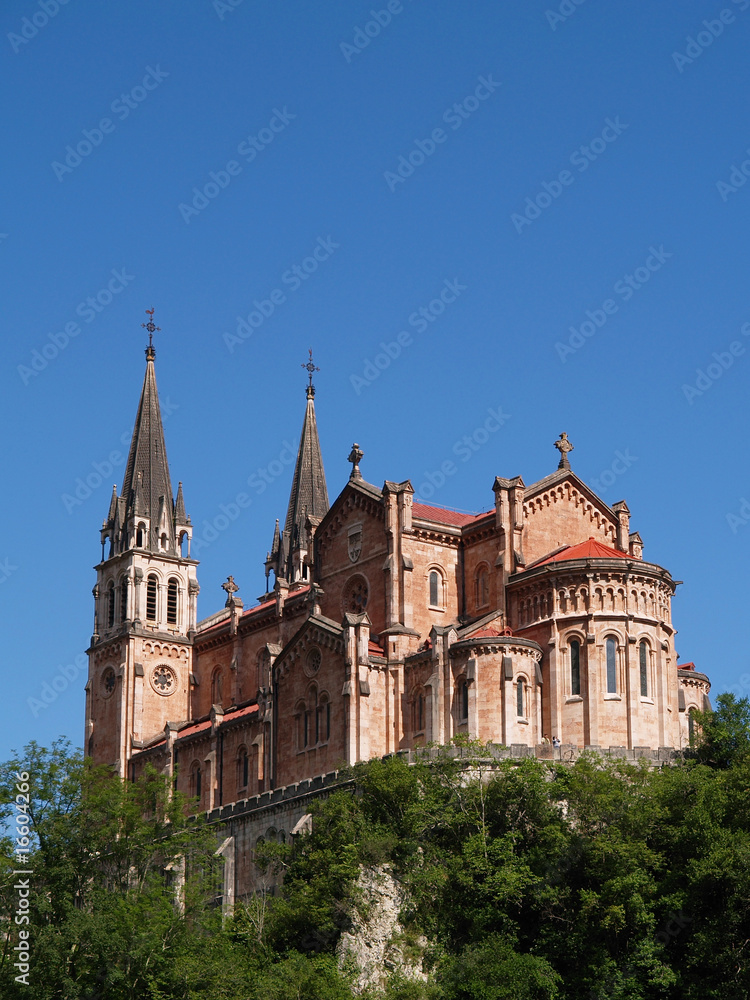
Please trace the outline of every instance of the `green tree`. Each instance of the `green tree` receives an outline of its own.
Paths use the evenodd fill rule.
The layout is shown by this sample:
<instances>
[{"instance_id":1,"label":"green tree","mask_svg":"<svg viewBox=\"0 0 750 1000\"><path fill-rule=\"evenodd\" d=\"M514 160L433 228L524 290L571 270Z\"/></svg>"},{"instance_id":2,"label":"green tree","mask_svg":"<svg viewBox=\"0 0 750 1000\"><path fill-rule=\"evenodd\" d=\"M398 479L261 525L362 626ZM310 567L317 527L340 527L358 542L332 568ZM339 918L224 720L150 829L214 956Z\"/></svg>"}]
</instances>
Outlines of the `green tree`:
<instances>
[{"instance_id":1,"label":"green tree","mask_svg":"<svg viewBox=\"0 0 750 1000\"><path fill-rule=\"evenodd\" d=\"M561 978L544 958L528 954L524 955L518 954L508 942L499 937L490 937L467 947L460 955L446 960L441 970L442 997L446 1000L557 1000L561 995Z\"/></svg>"},{"instance_id":2,"label":"green tree","mask_svg":"<svg viewBox=\"0 0 750 1000\"><path fill-rule=\"evenodd\" d=\"M213 832L188 822L185 799L172 792L170 780L150 769L138 783L120 781L106 768L94 768L60 740L49 750L30 743L23 755L0 768L0 795L6 817L15 796L16 771L29 772L32 845L28 866L32 871L30 920L32 955L29 989L16 983L12 960L5 954L0 970L0 991L3 997L109 997L158 996L171 977L174 958L195 935L217 928L218 916L212 905L218 871ZM13 898L3 891L6 916L12 916ZM12 861L5 843L5 891Z\"/></svg>"},{"instance_id":3,"label":"green tree","mask_svg":"<svg viewBox=\"0 0 750 1000\"><path fill-rule=\"evenodd\" d=\"M733 694L723 693L718 696L716 709L695 713L696 731L694 738L694 756L697 761L715 768L726 769L750 758L750 700L746 698L737 699Z\"/></svg>"}]
</instances>

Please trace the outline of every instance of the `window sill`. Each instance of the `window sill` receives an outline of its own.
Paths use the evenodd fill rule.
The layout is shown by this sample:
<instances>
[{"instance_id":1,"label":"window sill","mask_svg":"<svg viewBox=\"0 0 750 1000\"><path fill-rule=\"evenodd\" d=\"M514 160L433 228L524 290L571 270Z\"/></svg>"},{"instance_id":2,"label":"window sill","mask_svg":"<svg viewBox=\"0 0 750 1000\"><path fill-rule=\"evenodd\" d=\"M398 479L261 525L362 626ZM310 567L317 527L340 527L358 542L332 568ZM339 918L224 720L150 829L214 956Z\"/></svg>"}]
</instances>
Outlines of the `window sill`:
<instances>
[{"instance_id":1,"label":"window sill","mask_svg":"<svg viewBox=\"0 0 750 1000\"><path fill-rule=\"evenodd\" d=\"M517 717L516 720L517 723L523 725L529 725L529 721L527 718L523 718Z\"/></svg>"},{"instance_id":2,"label":"window sill","mask_svg":"<svg viewBox=\"0 0 750 1000\"><path fill-rule=\"evenodd\" d=\"M432 605L428 605L428 610L431 611L436 611L445 612L447 608L440 606Z\"/></svg>"},{"instance_id":3,"label":"window sill","mask_svg":"<svg viewBox=\"0 0 750 1000\"><path fill-rule=\"evenodd\" d=\"M321 749L328 745L328 740L315 744L312 744L308 746L302 748L297 751L297 755L299 755L307 753Z\"/></svg>"},{"instance_id":4,"label":"window sill","mask_svg":"<svg viewBox=\"0 0 750 1000\"><path fill-rule=\"evenodd\" d=\"M614 693L609 693L604 695L604 700L615 701L621 701L622 699L621 695Z\"/></svg>"},{"instance_id":5,"label":"window sill","mask_svg":"<svg viewBox=\"0 0 750 1000\"><path fill-rule=\"evenodd\" d=\"M565 702L566 704L583 702L583 697L579 695L574 695L566 697Z\"/></svg>"},{"instance_id":6,"label":"window sill","mask_svg":"<svg viewBox=\"0 0 750 1000\"><path fill-rule=\"evenodd\" d=\"M654 705L655 703L653 699L648 697L642 696L640 697L640 701L643 705L644 704Z\"/></svg>"}]
</instances>

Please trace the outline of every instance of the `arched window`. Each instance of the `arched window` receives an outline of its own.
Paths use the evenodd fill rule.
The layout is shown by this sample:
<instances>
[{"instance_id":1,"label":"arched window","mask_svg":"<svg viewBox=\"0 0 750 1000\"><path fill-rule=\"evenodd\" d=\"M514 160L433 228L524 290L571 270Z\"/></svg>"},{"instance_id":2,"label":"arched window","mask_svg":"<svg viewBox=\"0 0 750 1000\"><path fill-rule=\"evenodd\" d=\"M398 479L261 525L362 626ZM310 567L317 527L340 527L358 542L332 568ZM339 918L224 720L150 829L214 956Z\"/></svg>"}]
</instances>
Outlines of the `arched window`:
<instances>
[{"instance_id":1,"label":"arched window","mask_svg":"<svg viewBox=\"0 0 750 1000\"><path fill-rule=\"evenodd\" d=\"M649 649L645 640L642 640L639 646L640 687L640 691L641 697L648 697L648 657Z\"/></svg>"},{"instance_id":2,"label":"arched window","mask_svg":"<svg viewBox=\"0 0 750 1000\"><path fill-rule=\"evenodd\" d=\"M128 579L125 575L121 580L120 589L120 618L121 622L125 622L127 620L128 612Z\"/></svg>"},{"instance_id":3,"label":"arched window","mask_svg":"<svg viewBox=\"0 0 750 1000\"><path fill-rule=\"evenodd\" d=\"M479 608L489 605L489 574L487 568L483 566L479 568L476 578L476 605Z\"/></svg>"},{"instance_id":4,"label":"arched window","mask_svg":"<svg viewBox=\"0 0 750 1000\"><path fill-rule=\"evenodd\" d=\"M607 694L613 694L617 693L617 678L616 655L616 640L612 637L607 637L605 645L606 656Z\"/></svg>"},{"instance_id":5,"label":"arched window","mask_svg":"<svg viewBox=\"0 0 750 1000\"><path fill-rule=\"evenodd\" d=\"M695 734L695 708L690 708L688 712L688 733L690 744L692 745L694 740Z\"/></svg>"},{"instance_id":6,"label":"arched window","mask_svg":"<svg viewBox=\"0 0 750 1000\"><path fill-rule=\"evenodd\" d=\"M194 761L191 766L190 779L190 796L199 800L200 800L202 793L202 782L201 767L199 761Z\"/></svg>"},{"instance_id":7,"label":"arched window","mask_svg":"<svg viewBox=\"0 0 750 1000\"><path fill-rule=\"evenodd\" d=\"M113 581L110 581L107 590L107 617L108 627L111 628L115 625L115 586Z\"/></svg>"},{"instance_id":8,"label":"arched window","mask_svg":"<svg viewBox=\"0 0 750 1000\"><path fill-rule=\"evenodd\" d=\"M420 733L424 731L425 725L425 700L424 693L419 691L414 700L414 713L413 724L415 733Z\"/></svg>"},{"instance_id":9,"label":"arched window","mask_svg":"<svg viewBox=\"0 0 750 1000\"><path fill-rule=\"evenodd\" d=\"M166 550L167 548L167 537L166 533L162 533L161 538L161 546L162 550Z\"/></svg>"},{"instance_id":10,"label":"arched window","mask_svg":"<svg viewBox=\"0 0 750 1000\"><path fill-rule=\"evenodd\" d=\"M581 692L580 679L580 644L578 640L572 640L570 643L570 666L571 688L571 695L575 696L579 696Z\"/></svg>"},{"instance_id":11,"label":"arched window","mask_svg":"<svg viewBox=\"0 0 750 1000\"><path fill-rule=\"evenodd\" d=\"M212 705L223 705L223 676L221 668L216 668L212 677Z\"/></svg>"},{"instance_id":12,"label":"arched window","mask_svg":"<svg viewBox=\"0 0 750 1000\"><path fill-rule=\"evenodd\" d=\"M303 750L308 746L309 738L309 718L306 705L302 700L296 704L295 716L297 723L297 746L298 750Z\"/></svg>"},{"instance_id":13,"label":"arched window","mask_svg":"<svg viewBox=\"0 0 750 1000\"><path fill-rule=\"evenodd\" d=\"M313 685L308 689L305 707L305 724L306 740L305 745L315 745L319 742L320 736L320 720L318 710L318 697L317 688Z\"/></svg>"},{"instance_id":14,"label":"arched window","mask_svg":"<svg viewBox=\"0 0 750 1000\"><path fill-rule=\"evenodd\" d=\"M436 569L429 572L429 605L432 607L442 607L442 578L440 573Z\"/></svg>"},{"instance_id":15,"label":"arched window","mask_svg":"<svg viewBox=\"0 0 750 1000\"><path fill-rule=\"evenodd\" d=\"M457 692L458 721L461 723L467 722L468 718L469 690L466 678L462 678L459 682Z\"/></svg>"},{"instance_id":16,"label":"arched window","mask_svg":"<svg viewBox=\"0 0 750 1000\"><path fill-rule=\"evenodd\" d=\"M137 526L136 535L136 547L142 547L144 543L144 536L145 524L141 523Z\"/></svg>"},{"instance_id":17,"label":"arched window","mask_svg":"<svg viewBox=\"0 0 750 1000\"><path fill-rule=\"evenodd\" d=\"M237 783L238 787L243 789L247 788L249 776L249 759L247 750L243 745L239 751L237 761Z\"/></svg>"},{"instance_id":18,"label":"arched window","mask_svg":"<svg viewBox=\"0 0 750 1000\"><path fill-rule=\"evenodd\" d=\"M525 717L524 696L524 682L523 678L518 678L516 685L516 702L517 716L521 718Z\"/></svg>"},{"instance_id":19,"label":"arched window","mask_svg":"<svg viewBox=\"0 0 750 1000\"><path fill-rule=\"evenodd\" d=\"M178 619L177 615L178 607L178 581L173 578L168 581L167 602L167 620L168 624L177 624Z\"/></svg>"},{"instance_id":20,"label":"arched window","mask_svg":"<svg viewBox=\"0 0 750 1000\"><path fill-rule=\"evenodd\" d=\"M158 581L156 576L152 574L147 577L146 600L146 618L150 621L156 621L157 615L157 595Z\"/></svg>"},{"instance_id":21,"label":"arched window","mask_svg":"<svg viewBox=\"0 0 750 1000\"><path fill-rule=\"evenodd\" d=\"M318 741L324 743L328 741L330 737L330 702L327 694L321 694L318 705L317 713L318 715L318 722L316 726Z\"/></svg>"}]
</instances>

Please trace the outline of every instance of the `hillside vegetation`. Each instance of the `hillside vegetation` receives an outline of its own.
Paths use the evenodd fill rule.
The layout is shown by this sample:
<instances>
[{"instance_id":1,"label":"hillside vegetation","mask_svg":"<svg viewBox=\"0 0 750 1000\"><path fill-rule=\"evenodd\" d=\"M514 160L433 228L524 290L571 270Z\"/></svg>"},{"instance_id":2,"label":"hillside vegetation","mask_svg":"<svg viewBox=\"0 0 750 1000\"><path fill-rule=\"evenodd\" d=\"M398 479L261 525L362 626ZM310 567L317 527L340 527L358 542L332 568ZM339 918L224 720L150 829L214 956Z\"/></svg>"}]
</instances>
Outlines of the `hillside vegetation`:
<instances>
[{"instance_id":1,"label":"hillside vegetation","mask_svg":"<svg viewBox=\"0 0 750 1000\"><path fill-rule=\"evenodd\" d=\"M47 751L34 745L1 769L3 809L15 825L16 772L30 773L31 881L28 985L16 983L18 891L13 839L5 838L2 854L0 997L138 1000L348 1000L356 994L372 1000L648 1000L743 1000L750 995L750 705L721 695L716 712L704 717L700 743L684 762L658 770L586 755L572 766L529 760L485 764L480 745L467 745L472 762L446 754L412 766L397 758L357 765L350 785L316 805L311 833L290 845L266 844L257 858L269 887L283 875L283 889L258 893L223 924L215 899L221 880L215 830L185 820L185 801L169 795L165 779L152 773L137 785L120 783L85 765L61 743ZM363 885L380 876L397 886L401 909L392 951L378 982L357 994L358 969L336 957L341 935L366 937L373 904ZM186 858L184 888L179 865Z\"/></svg>"}]
</instances>

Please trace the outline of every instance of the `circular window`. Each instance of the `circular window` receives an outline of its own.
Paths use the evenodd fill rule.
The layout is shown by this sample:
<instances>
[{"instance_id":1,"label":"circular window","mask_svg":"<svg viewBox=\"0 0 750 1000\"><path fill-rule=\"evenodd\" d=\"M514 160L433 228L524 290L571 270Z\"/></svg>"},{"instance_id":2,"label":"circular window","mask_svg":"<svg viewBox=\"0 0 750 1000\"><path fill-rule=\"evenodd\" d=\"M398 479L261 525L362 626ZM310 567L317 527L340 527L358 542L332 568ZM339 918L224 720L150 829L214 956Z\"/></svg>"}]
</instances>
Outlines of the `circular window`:
<instances>
[{"instance_id":1,"label":"circular window","mask_svg":"<svg viewBox=\"0 0 750 1000\"><path fill-rule=\"evenodd\" d=\"M322 660L321 652L317 647L313 647L308 652L305 665L307 675L313 675L317 673L320 668Z\"/></svg>"},{"instance_id":2,"label":"circular window","mask_svg":"<svg viewBox=\"0 0 750 1000\"><path fill-rule=\"evenodd\" d=\"M152 676L152 685L158 693L166 696L172 694L176 686L176 680L174 672L169 666L163 665L159 665L154 670Z\"/></svg>"},{"instance_id":3,"label":"circular window","mask_svg":"<svg viewBox=\"0 0 750 1000\"><path fill-rule=\"evenodd\" d=\"M107 667L102 676L102 692L105 697L109 697L114 691L116 683L116 677L114 669L111 667Z\"/></svg>"},{"instance_id":4,"label":"circular window","mask_svg":"<svg viewBox=\"0 0 750 1000\"><path fill-rule=\"evenodd\" d=\"M361 576L355 576L349 580L344 589L343 606L343 611L355 614L362 614L366 610L368 599L368 586L366 580Z\"/></svg>"}]
</instances>

